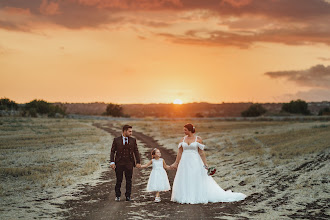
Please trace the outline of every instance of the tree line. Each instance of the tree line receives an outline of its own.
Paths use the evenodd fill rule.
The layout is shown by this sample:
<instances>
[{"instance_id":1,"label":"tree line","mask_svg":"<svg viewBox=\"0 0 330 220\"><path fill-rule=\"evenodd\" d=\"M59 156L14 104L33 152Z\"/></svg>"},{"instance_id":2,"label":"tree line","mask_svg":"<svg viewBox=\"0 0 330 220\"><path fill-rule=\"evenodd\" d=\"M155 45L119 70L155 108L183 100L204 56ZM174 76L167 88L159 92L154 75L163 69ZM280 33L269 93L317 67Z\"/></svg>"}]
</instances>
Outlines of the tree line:
<instances>
[{"instance_id":1,"label":"tree line","mask_svg":"<svg viewBox=\"0 0 330 220\"><path fill-rule=\"evenodd\" d=\"M59 104L54 104L41 100L36 99L28 103L19 105L14 101L7 98L2 98L0 101L0 110L9 111L19 111L21 116L34 117L45 115L49 117L64 117L66 114L66 106ZM296 100L293 100L288 103L282 103L281 113L298 114L307 115L311 115L311 113L308 109L308 103L300 99ZM255 103L250 106L245 111L241 112L241 117L257 117L265 114L267 111L261 104ZM123 113L123 108L121 105L110 103L107 106L105 111L102 115L108 116L119 117L131 117ZM330 115L330 109L327 107L320 110L319 111L318 115ZM203 115L197 113L195 117L203 117Z\"/></svg>"},{"instance_id":2,"label":"tree line","mask_svg":"<svg viewBox=\"0 0 330 220\"><path fill-rule=\"evenodd\" d=\"M65 113L66 109L64 106L59 105L55 105L42 100L35 99L28 103L20 105L18 104L14 101L7 98L3 98L1 99L0 100L0 110L7 111L19 111L21 116L26 117L36 117L38 116L45 115L49 117L63 117L67 114Z\"/></svg>"},{"instance_id":3,"label":"tree line","mask_svg":"<svg viewBox=\"0 0 330 220\"><path fill-rule=\"evenodd\" d=\"M308 103L300 99L296 99L298 100L293 100L288 103L283 103L280 113L303 114L301 115L311 115L311 113L308 109ZM246 117L255 117L263 115L268 111L261 105L262 104L256 103L254 104L253 104L246 110L241 113L241 116ZM324 115L330 115L330 110L327 106L326 108L321 109L318 114L319 116Z\"/></svg>"},{"instance_id":4,"label":"tree line","mask_svg":"<svg viewBox=\"0 0 330 220\"><path fill-rule=\"evenodd\" d=\"M40 100L36 99L24 104L19 105L14 101L7 98L1 98L0 101L0 110L7 111L19 111L21 116L26 117L24 116L30 117L45 116L45 115L49 117L64 117L66 114L66 107L60 104L56 104L56 105L43 100ZM125 114L124 115L122 106L121 106L117 104L110 103L109 105L108 103L106 110L102 115L117 117L128 117L130 116Z\"/></svg>"}]
</instances>

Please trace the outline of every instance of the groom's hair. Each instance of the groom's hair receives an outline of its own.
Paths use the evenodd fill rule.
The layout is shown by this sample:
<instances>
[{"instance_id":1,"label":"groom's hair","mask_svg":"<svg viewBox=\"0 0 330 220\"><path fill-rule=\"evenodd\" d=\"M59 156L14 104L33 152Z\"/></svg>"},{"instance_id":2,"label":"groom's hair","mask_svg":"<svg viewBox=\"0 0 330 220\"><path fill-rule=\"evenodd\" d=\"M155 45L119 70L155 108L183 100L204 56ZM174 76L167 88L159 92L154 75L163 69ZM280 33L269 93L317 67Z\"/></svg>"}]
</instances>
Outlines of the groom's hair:
<instances>
[{"instance_id":1,"label":"groom's hair","mask_svg":"<svg viewBox=\"0 0 330 220\"><path fill-rule=\"evenodd\" d=\"M128 125L124 125L122 130L124 131L122 132L129 130L127 129L132 128L132 126Z\"/></svg>"}]
</instances>

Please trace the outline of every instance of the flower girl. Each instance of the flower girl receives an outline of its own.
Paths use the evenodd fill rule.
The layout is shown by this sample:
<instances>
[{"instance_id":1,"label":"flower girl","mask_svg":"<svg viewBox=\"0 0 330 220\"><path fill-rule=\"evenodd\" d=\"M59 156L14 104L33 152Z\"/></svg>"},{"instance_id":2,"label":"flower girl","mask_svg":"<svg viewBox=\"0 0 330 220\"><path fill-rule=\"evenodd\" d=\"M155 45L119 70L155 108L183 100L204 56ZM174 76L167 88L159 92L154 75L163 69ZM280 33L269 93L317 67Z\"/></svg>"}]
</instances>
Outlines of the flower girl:
<instances>
[{"instance_id":1,"label":"flower girl","mask_svg":"<svg viewBox=\"0 0 330 220\"><path fill-rule=\"evenodd\" d=\"M146 164L141 166L141 168L145 168L151 165L152 163L152 170L150 174L147 186L147 191L150 192L156 192L155 201L155 202L159 202L161 201L160 196L160 191L166 191L170 190L170 186L167 174L165 170L166 169L171 169L169 168L171 167L166 164L164 159L160 158L161 157L161 153L159 149L155 148L156 149L153 149L151 153L152 159Z\"/></svg>"}]
</instances>

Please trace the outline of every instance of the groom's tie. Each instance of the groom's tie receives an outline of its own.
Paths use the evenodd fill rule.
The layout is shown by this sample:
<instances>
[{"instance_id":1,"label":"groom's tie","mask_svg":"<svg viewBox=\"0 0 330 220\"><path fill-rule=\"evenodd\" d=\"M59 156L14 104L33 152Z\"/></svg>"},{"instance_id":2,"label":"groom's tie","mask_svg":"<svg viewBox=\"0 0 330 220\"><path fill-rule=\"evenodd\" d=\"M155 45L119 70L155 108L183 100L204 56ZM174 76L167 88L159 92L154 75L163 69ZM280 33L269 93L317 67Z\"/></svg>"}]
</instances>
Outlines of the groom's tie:
<instances>
[{"instance_id":1,"label":"groom's tie","mask_svg":"<svg viewBox=\"0 0 330 220\"><path fill-rule=\"evenodd\" d=\"M125 137L125 144L123 145L127 145L128 143L128 137Z\"/></svg>"}]
</instances>

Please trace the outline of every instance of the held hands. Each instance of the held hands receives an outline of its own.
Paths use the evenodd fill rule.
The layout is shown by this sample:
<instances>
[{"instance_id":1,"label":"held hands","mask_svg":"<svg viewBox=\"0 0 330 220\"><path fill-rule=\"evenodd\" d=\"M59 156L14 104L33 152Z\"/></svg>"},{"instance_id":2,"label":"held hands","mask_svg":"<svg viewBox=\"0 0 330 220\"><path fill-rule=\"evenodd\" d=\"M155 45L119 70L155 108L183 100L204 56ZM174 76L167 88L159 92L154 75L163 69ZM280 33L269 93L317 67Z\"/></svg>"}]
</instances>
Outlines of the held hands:
<instances>
[{"instance_id":1,"label":"held hands","mask_svg":"<svg viewBox=\"0 0 330 220\"><path fill-rule=\"evenodd\" d=\"M176 163L172 163L174 164L170 165L170 169L174 170L177 169L177 164Z\"/></svg>"},{"instance_id":2,"label":"held hands","mask_svg":"<svg viewBox=\"0 0 330 220\"><path fill-rule=\"evenodd\" d=\"M136 164L137 169L138 168L142 168L141 164Z\"/></svg>"}]
</instances>

